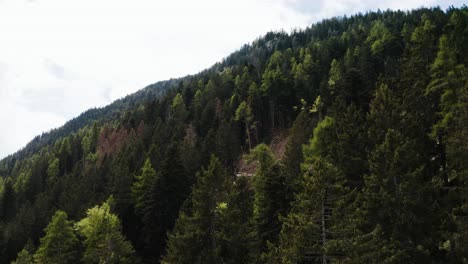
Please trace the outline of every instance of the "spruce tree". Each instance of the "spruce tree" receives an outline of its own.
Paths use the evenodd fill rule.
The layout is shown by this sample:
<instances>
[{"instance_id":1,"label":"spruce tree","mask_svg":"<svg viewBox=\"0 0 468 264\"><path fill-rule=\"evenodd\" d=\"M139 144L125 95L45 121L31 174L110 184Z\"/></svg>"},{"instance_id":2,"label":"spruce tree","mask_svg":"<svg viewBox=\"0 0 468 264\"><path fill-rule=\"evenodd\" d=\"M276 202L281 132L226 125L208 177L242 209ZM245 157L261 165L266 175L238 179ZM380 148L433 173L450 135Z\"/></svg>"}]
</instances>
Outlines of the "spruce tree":
<instances>
[{"instance_id":1,"label":"spruce tree","mask_svg":"<svg viewBox=\"0 0 468 264\"><path fill-rule=\"evenodd\" d=\"M239 176L231 186L228 192L227 205L222 215L222 232L225 238L223 242L222 253L225 263L229 263L233 264L240 263L249 263L256 258L254 255L255 237L253 217L254 195L254 191L252 187L251 181L252 180L245 176Z\"/></svg>"},{"instance_id":2,"label":"spruce tree","mask_svg":"<svg viewBox=\"0 0 468 264\"><path fill-rule=\"evenodd\" d=\"M360 209L364 211L362 226L365 234L375 232L381 228L382 238L374 243L380 243L380 250L395 248L392 253L379 260L380 261L404 262L411 261L427 261L429 256L427 255L429 247L433 245L424 232L433 225L432 202L428 193L430 187L423 177L423 167L419 167L415 161L416 154L414 142L402 136L399 132L389 128L383 141L369 156L370 174L365 177L365 185L362 192L362 203Z\"/></svg>"},{"instance_id":3,"label":"spruce tree","mask_svg":"<svg viewBox=\"0 0 468 264\"><path fill-rule=\"evenodd\" d=\"M269 263L330 263L342 259L344 255L344 246L346 242L346 237L351 234L346 225L347 208L351 194L350 190L346 187L344 175L334 165L319 157L308 157L303 165L304 177L301 185L302 189L297 193L290 212L287 216L282 218L282 227L278 247L270 247L269 258Z\"/></svg>"},{"instance_id":4,"label":"spruce tree","mask_svg":"<svg viewBox=\"0 0 468 264\"><path fill-rule=\"evenodd\" d=\"M300 175L301 172L300 165L303 161L303 154L302 149L303 145L307 143L310 138L312 134L313 128L314 123L316 123L315 119L311 116L310 110L307 106L305 101L303 101L302 109L293 124L290 130L289 135L288 141L286 147L284 161L287 173L287 181L288 185L291 190L296 190L301 178Z\"/></svg>"},{"instance_id":5,"label":"spruce tree","mask_svg":"<svg viewBox=\"0 0 468 264\"><path fill-rule=\"evenodd\" d=\"M140 237L145 247L145 255L155 255L159 256L163 242L165 238L165 230L161 228L163 210L160 208L161 198L160 196L161 192L161 181L160 176L153 168L150 159L147 158L141 170L141 174L135 176L135 180L131 187L131 192L134 203L135 214L140 218L143 225L141 229Z\"/></svg>"},{"instance_id":6,"label":"spruce tree","mask_svg":"<svg viewBox=\"0 0 468 264\"><path fill-rule=\"evenodd\" d=\"M80 257L79 246L79 242L74 232L72 222L67 219L67 215L65 212L58 210L54 215L48 225L44 230L46 234L41 238L39 247L34 256L35 263L74 263L79 261Z\"/></svg>"},{"instance_id":7,"label":"spruce tree","mask_svg":"<svg viewBox=\"0 0 468 264\"><path fill-rule=\"evenodd\" d=\"M468 158L468 145L465 139L468 135L467 125L468 121L468 80L466 67L462 64L457 65L455 49L449 42L447 36L443 35L439 41L439 49L431 69L431 80L426 91L428 95L437 97L437 107L438 111L431 135L437 144L437 157L439 172L443 183L436 186L442 189L442 197L445 201L445 208L451 213L446 216L444 224L441 228L444 232L444 240L442 248L446 251L451 261L462 261L468 259L468 252L462 245L467 243L466 236L468 232L467 216L468 210L468 196L465 191L468 180L468 167L465 162Z\"/></svg>"},{"instance_id":8,"label":"spruce tree","mask_svg":"<svg viewBox=\"0 0 468 264\"><path fill-rule=\"evenodd\" d=\"M251 162L257 162L257 169L255 173L253 182L255 191L254 210L254 219L258 243L257 247L259 256L266 250L268 241L272 243L276 242L281 226L279 218L282 214L286 214L289 208L289 199L286 181L286 173L283 164L276 161L272 152L268 146L264 144L260 144L252 150L248 157Z\"/></svg>"},{"instance_id":9,"label":"spruce tree","mask_svg":"<svg viewBox=\"0 0 468 264\"><path fill-rule=\"evenodd\" d=\"M11 264L34 264L33 257L28 250L24 249L23 250L19 252L17 257L16 260L11 262ZM61 262L64 263L66 262Z\"/></svg>"},{"instance_id":10,"label":"spruce tree","mask_svg":"<svg viewBox=\"0 0 468 264\"><path fill-rule=\"evenodd\" d=\"M83 262L91 264L94 263L135 263L136 261L134 254L134 250L130 242L127 241L121 232L121 223L118 217L110 211L110 207L111 199L99 206L95 206L87 211L87 216L81 220L76 225L76 229L80 235L84 238L83 244L84 242L85 250L83 256Z\"/></svg>"},{"instance_id":11,"label":"spruce tree","mask_svg":"<svg viewBox=\"0 0 468 264\"><path fill-rule=\"evenodd\" d=\"M221 254L221 249L223 236L221 232L223 223L221 215L227 210L228 193L230 182L229 176L217 158L212 156L208 167L203 169L197 176L197 182L193 188L190 198L186 203L180 213L174 229L169 236L167 254L162 258L162 263L214 263L223 263L223 258Z\"/></svg>"},{"instance_id":12,"label":"spruce tree","mask_svg":"<svg viewBox=\"0 0 468 264\"><path fill-rule=\"evenodd\" d=\"M151 161L147 158L141 170L141 174L135 176L135 180L131 187L131 191L134 202L135 212L143 218L143 222L151 221L152 216L148 215L148 211L151 210L151 204L153 203L152 190L153 185L157 179L158 176L155 170L152 168Z\"/></svg>"}]
</instances>

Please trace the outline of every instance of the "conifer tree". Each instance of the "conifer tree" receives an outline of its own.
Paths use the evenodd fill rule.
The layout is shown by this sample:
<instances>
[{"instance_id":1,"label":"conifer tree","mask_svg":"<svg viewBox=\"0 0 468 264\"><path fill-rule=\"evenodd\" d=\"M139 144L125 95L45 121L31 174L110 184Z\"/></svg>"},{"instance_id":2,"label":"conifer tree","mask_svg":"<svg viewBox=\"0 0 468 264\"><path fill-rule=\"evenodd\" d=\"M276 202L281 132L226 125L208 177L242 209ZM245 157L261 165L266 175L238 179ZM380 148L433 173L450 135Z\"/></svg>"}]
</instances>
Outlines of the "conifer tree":
<instances>
[{"instance_id":1,"label":"conifer tree","mask_svg":"<svg viewBox=\"0 0 468 264\"><path fill-rule=\"evenodd\" d=\"M272 243L276 242L279 231L281 227L279 218L281 214L286 214L289 208L290 197L288 197L288 193L286 181L284 165L276 161L272 152L268 146L264 144L260 144L252 150L248 157L251 162L256 161L258 166L254 176L254 187L255 191L254 210L254 219L258 243L257 247L259 251L258 256L266 249L268 241Z\"/></svg>"},{"instance_id":2,"label":"conifer tree","mask_svg":"<svg viewBox=\"0 0 468 264\"><path fill-rule=\"evenodd\" d=\"M319 157L308 157L302 165L304 176L301 189L297 194L291 210L287 217L282 217L282 226L278 248L271 247L269 254L269 263L330 263L344 258L344 246L347 236L351 234L346 225L347 208L351 191L346 187L344 175L330 163Z\"/></svg>"},{"instance_id":3,"label":"conifer tree","mask_svg":"<svg viewBox=\"0 0 468 264\"><path fill-rule=\"evenodd\" d=\"M131 190L133 199L136 212L144 219L147 217L152 218L146 213L151 205L152 201L151 193L153 185L157 179L157 175L156 171L152 168L151 161L147 158L141 170L141 174L135 176L135 181L132 185Z\"/></svg>"},{"instance_id":4,"label":"conifer tree","mask_svg":"<svg viewBox=\"0 0 468 264\"><path fill-rule=\"evenodd\" d=\"M429 186L423 177L423 167L418 167L416 160L417 155L412 141L402 136L399 132L389 128L383 141L369 156L370 174L365 177L365 184L362 194L362 200L361 209L364 213L362 227L363 233L382 232L382 239L373 242L381 245L380 250L394 248L393 253L380 260L385 261L391 260L401 262L413 261L420 262L428 260L427 247L433 245L433 242L428 241L424 232L428 228L434 224L433 206L433 202L428 195Z\"/></svg>"},{"instance_id":5,"label":"conifer tree","mask_svg":"<svg viewBox=\"0 0 468 264\"><path fill-rule=\"evenodd\" d=\"M227 205L222 215L222 232L225 238L222 249L222 252L225 262L233 264L240 263L249 263L257 257L255 255L254 257L255 237L253 217L254 193L249 177L241 176L235 180L234 184L230 185L230 189L228 192Z\"/></svg>"},{"instance_id":6,"label":"conifer tree","mask_svg":"<svg viewBox=\"0 0 468 264\"><path fill-rule=\"evenodd\" d=\"M174 229L169 237L167 254L162 258L162 263L222 263L221 247L223 242L221 215L227 209L228 193L230 182L229 176L217 158L212 155L209 166L197 175L198 180L193 189L190 198L180 213Z\"/></svg>"},{"instance_id":7,"label":"conifer tree","mask_svg":"<svg viewBox=\"0 0 468 264\"><path fill-rule=\"evenodd\" d=\"M399 100L392 89L391 89L385 84L380 84L378 88L376 89L374 98L370 104L370 109L367 115L367 122L371 124L367 131L369 140L371 147L372 151L378 143L379 144L384 141L388 128L401 129L401 107L399 104Z\"/></svg>"},{"instance_id":8,"label":"conifer tree","mask_svg":"<svg viewBox=\"0 0 468 264\"><path fill-rule=\"evenodd\" d=\"M115 214L111 213L110 208L111 199L102 204L101 206L95 206L87 211L87 216L81 220L76 225L76 229L84 239L83 243L85 247L83 258L83 263L135 263L136 261L134 254L134 250L130 242L127 241L121 232L121 224L119 219Z\"/></svg>"},{"instance_id":9,"label":"conifer tree","mask_svg":"<svg viewBox=\"0 0 468 264\"><path fill-rule=\"evenodd\" d=\"M23 250L19 252L17 257L15 261L12 261L11 264L32 264L34 263L33 258L34 257L30 254L28 250L24 249Z\"/></svg>"},{"instance_id":10,"label":"conifer tree","mask_svg":"<svg viewBox=\"0 0 468 264\"><path fill-rule=\"evenodd\" d=\"M455 226L452 231L444 232L444 240L443 247L453 262L462 261L460 255L468 259L468 252L461 245L467 243L466 236L468 232L467 216L468 210L468 196L463 190L467 187L468 177L468 167L465 162L468 158L468 145L464 139L468 136L468 129L466 125L468 121L467 115L468 111L468 84L467 71L465 65L456 63L455 49L448 41L448 37L444 35L439 39L439 49L431 69L431 81L427 88L427 95L437 97L437 117L431 135L437 144L437 156L443 185L438 187L442 187L447 208L452 212L448 216L442 229L447 230L449 226Z\"/></svg>"},{"instance_id":11,"label":"conifer tree","mask_svg":"<svg viewBox=\"0 0 468 264\"><path fill-rule=\"evenodd\" d=\"M11 179L6 179L4 184L3 191L1 194L0 205L0 219L4 220L5 221L11 219L16 213L16 195L14 189L12 185Z\"/></svg>"},{"instance_id":12,"label":"conifer tree","mask_svg":"<svg viewBox=\"0 0 468 264\"><path fill-rule=\"evenodd\" d=\"M74 232L72 222L67 219L67 215L65 212L58 210L54 215L48 225L44 230L46 234L41 238L39 247L34 255L34 259L36 263L46 264L49 263L74 263L79 261L80 257L79 246L79 242Z\"/></svg>"},{"instance_id":13,"label":"conifer tree","mask_svg":"<svg viewBox=\"0 0 468 264\"><path fill-rule=\"evenodd\" d=\"M131 190L134 203L135 212L140 218L143 224L140 235L145 247L145 255L159 255L163 248L166 235L162 225L165 209L161 207L163 199L161 196L162 192L161 179L160 175L152 168L151 161L147 158L141 170L141 174L135 176L135 181L132 185Z\"/></svg>"},{"instance_id":14,"label":"conifer tree","mask_svg":"<svg viewBox=\"0 0 468 264\"><path fill-rule=\"evenodd\" d=\"M311 115L310 110L307 106L305 101L303 101L302 109L293 124L290 130L288 141L286 147L284 161L288 177L287 181L289 186L292 190L296 190L296 186L299 182L300 171L300 165L303 161L303 157L302 146L307 143L311 136L313 129L313 124L316 122Z\"/></svg>"}]
</instances>

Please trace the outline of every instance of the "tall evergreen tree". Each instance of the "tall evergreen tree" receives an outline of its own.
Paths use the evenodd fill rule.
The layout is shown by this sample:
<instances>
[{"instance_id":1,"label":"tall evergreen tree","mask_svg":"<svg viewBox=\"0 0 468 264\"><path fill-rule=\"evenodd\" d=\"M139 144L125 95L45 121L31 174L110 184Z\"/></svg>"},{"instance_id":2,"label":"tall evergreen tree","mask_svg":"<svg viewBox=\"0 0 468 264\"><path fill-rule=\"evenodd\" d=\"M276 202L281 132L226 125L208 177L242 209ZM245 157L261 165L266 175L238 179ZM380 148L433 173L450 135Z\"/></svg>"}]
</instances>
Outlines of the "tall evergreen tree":
<instances>
[{"instance_id":1,"label":"tall evergreen tree","mask_svg":"<svg viewBox=\"0 0 468 264\"><path fill-rule=\"evenodd\" d=\"M26 249L23 249L23 250L19 252L17 257L16 260L11 262L11 264L34 264L33 257ZM64 263L66 262L61 262ZM60 263L59 261L58 263Z\"/></svg>"},{"instance_id":2,"label":"tall evergreen tree","mask_svg":"<svg viewBox=\"0 0 468 264\"><path fill-rule=\"evenodd\" d=\"M67 219L68 217L65 212L58 210L54 215L45 230L45 237L41 238L39 247L34 255L34 259L36 263L46 264L47 263L75 263L79 261L80 257L79 248L80 250L79 242L74 232L72 222Z\"/></svg>"},{"instance_id":3,"label":"tall evergreen tree","mask_svg":"<svg viewBox=\"0 0 468 264\"><path fill-rule=\"evenodd\" d=\"M95 206L87 211L87 216L81 220L76 225L76 229L84 239L83 243L85 247L83 258L83 263L135 263L134 250L132 246L121 233L121 224L119 218L110 211L110 202L109 200L100 206Z\"/></svg>"},{"instance_id":4,"label":"tall evergreen tree","mask_svg":"<svg viewBox=\"0 0 468 264\"><path fill-rule=\"evenodd\" d=\"M242 176L237 178L235 182L230 186L230 190L228 191L227 206L221 215L222 217L222 232L225 238L222 248L222 253L225 263L250 263L251 261L256 259L254 247L255 247L255 226L253 220L254 192L249 177Z\"/></svg>"},{"instance_id":5,"label":"tall evergreen tree","mask_svg":"<svg viewBox=\"0 0 468 264\"><path fill-rule=\"evenodd\" d=\"M302 165L304 173L302 188L297 194L290 213L282 219L282 229L280 235L279 244L277 248L270 247L269 258L269 263L330 263L341 260L344 256L344 250L345 238L351 234L346 225L347 208L351 191L346 187L344 175L330 163L318 157L308 157Z\"/></svg>"},{"instance_id":6,"label":"tall evergreen tree","mask_svg":"<svg viewBox=\"0 0 468 264\"><path fill-rule=\"evenodd\" d=\"M3 190L0 202L0 219L6 221L12 218L16 213L16 195L10 179L7 179L4 184Z\"/></svg>"},{"instance_id":7,"label":"tall evergreen tree","mask_svg":"<svg viewBox=\"0 0 468 264\"><path fill-rule=\"evenodd\" d=\"M250 133L251 128L251 124L253 120L253 116L251 108L249 107L245 101L242 101L236 111L235 118L236 121L240 121L243 122L245 129L245 133L246 131L248 145L250 150L252 148L251 131Z\"/></svg>"},{"instance_id":8,"label":"tall evergreen tree","mask_svg":"<svg viewBox=\"0 0 468 264\"><path fill-rule=\"evenodd\" d=\"M370 175L365 177L365 184L362 194L362 202L361 208L364 212L362 227L365 232L377 232L376 229L381 229L384 240L390 243L397 242L399 244L382 244L382 248L395 248L393 254L379 260L380 261L404 262L413 260L417 262L428 261L428 247L434 246L434 241L428 240L424 231L434 224L432 209L433 203L428 195L429 185L423 178L423 167L418 167L414 159L417 155L412 141L404 137L397 131L389 129L386 134L384 141L372 152L369 159L370 165Z\"/></svg>"},{"instance_id":9,"label":"tall evergreen tree","mask_svg":"<svg viewBox=\"0 0 468 264\"><path fill-rule=\"evenodd\" d=\"M312 135L313 127L316 122L310 113L311 109L308 108L305 101L303 101L302 109L293 124L290 130L287 145L286 145L284 161L286 169L288 176L287 181L288 185L292 190L296 190L297 186L300 181L300 171L301 173L300 165L303 161L303 154L302 150L303 144L306 144Z\"/></svg>"},{"instance_id":10,"label":"tall evergreen tree","mask_svg":"<svg viewBox=\"0 0 468 264\"><path fill-rule=\"evenodd\" d=\"M167 254L162 258L162 263L223 263L223 257L221 254L221 248L224 238L221 232L222 228L221 215L227 209L228 193L230 182L230 177L216 157L212 156L209 166L197 175L198 180L194 187L190 198L180 213L174 229L169 237Z\"/></svg>"},{"instance_id":11,"label":"tall evergreen tree","mask_svg":"<svg viewBox=\"0 0 468 264\"><path fill-rule=\"evenodd\" d=\"M468 167L465 162L468 158L468 145L464 139L468 134L467 124L468 102L468 80L466 67L462 64L457 65L455 53L456 49L448 43L448 37L444 35L440 38L438 52L431 69L431 81L427 88L427 93L438 98L437 103L438 115L431 134L437 144L437 160L439 164L441 178L443 183L442 187L446 206L451 212L448 216L442 229L446 230L450 226L455 226L452 230L445 233L444 248L453 262L468 259L468 252L461 245L467 242L465 238L468 231L467 217L468 207L468 196L463 190L467 187L468 177Z\"/></svg>"},{"instance_id":12,"label":"tall evergreen tree","mask_svg":"<svg viewBox=\"0 0 468 264\"><path fill-rule=\"evenodd\" d=\"M165 238L165 231L160 226L163 220L162 215L163 209L157 205L160 205L161 183L160 175L152 168L151 161L147 158L141 170L141 174L135 176L136 179L131 188L134 205L136 214L140 217L143 223L143 227L141 231L141 236L147 251L144 255L149 254L151 255L155 253L154 251L161 251L162 242Z\"/></svg>"},{"instance_id":13,"label":"tall evergreen tree","mask_svg":"<svg viewBox=\"0 0 468 264\"><path fill-rule=\"evenodd\" d=\"M281 227L279 216L286 214L289 208L290 197L288 195L288 191L286 181L284 165L276 161L272 152L268 146L264 144L260 144L253 149L249 155L250 162L257 162L258 166L254 176L254 187L255 191L254 210L254 219L257 236L258 244L256 248L259 250L258 256L267 249L267 242L275 243L277 239L277 236Z\"/></svg>"}]
</instances>

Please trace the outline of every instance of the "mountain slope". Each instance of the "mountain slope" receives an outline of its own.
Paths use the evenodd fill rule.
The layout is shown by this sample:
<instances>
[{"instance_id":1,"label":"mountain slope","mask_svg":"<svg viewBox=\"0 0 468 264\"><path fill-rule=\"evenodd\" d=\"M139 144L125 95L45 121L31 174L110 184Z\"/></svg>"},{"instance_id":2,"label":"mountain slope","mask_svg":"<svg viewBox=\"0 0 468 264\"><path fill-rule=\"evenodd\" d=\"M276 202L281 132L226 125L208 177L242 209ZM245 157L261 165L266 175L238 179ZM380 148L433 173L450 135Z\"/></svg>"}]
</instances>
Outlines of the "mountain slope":
<instances>
[{"instance_id":1,"label":"mountain slope","mask_svg":"<svg viewBox=\"0 0 468 264\"><path fill-rule=\"evenodd\" d=\"M212 67L195 75L157 83L100 109L89 110L61 127L37 137L23 149L0 161L0 263L8 263L14 259L57 259L56 247L67 242L61 242L58 215L75 247L66 249L87 263L112 259L117 263L321 263L338 261L346 263L463 263L467 261L467 159L468 87L466 65L468 10L464 7L443 11L437 8L400 11L375 12L325 20L308 28L290 33L272 32L243 47ZM270 149L278 135L287 138L280 155ZM251 168L246 178L239 167ZM75 225L74 234L69 231L73 221Z\"/></svg>"}]
</instances>

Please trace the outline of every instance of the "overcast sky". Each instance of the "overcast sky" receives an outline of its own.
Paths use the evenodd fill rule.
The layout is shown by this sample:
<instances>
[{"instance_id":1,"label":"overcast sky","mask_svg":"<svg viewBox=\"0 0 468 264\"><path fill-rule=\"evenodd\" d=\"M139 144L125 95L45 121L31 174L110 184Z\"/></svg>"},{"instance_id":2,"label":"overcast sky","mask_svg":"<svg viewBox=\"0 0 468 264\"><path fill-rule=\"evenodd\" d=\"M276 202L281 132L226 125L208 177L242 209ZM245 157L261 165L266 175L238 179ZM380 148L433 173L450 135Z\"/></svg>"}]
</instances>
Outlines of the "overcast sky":
<instances>
[{"instance_id":1,"label":"overcast sky","mask_svg":"<svg viewBox=\"0 0 468 264\"><path fill-rule=\"evenodd\" d=\"M233 0L229 1L215 0L165 0L0 0L0 158L12 153L22 147L36 135L62 125L67 121L89 108L104 105L157 81L196 73L210 66L247 43L271 30L302 28L324 18L379 9L409 9L425 6L440 5L443 9L450 5L459 6L467 2L460 0L449 1L423 0L333 0L259 0Z\"/></svg>"}]
</instances>

